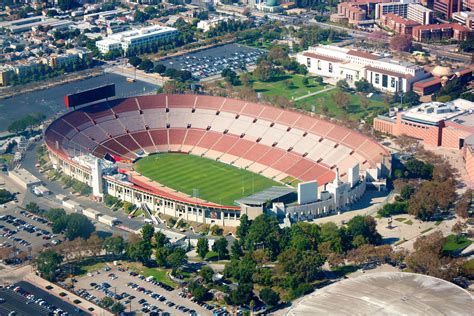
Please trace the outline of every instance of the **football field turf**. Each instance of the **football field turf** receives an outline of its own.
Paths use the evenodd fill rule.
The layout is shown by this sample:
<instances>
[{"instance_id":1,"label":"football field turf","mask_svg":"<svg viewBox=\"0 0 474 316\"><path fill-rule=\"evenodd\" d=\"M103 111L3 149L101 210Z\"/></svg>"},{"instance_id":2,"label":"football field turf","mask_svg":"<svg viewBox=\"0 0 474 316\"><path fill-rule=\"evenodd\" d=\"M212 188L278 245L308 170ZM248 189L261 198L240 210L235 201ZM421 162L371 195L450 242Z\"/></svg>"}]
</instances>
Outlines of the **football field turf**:
<instances>
[{"instance_id":1,"label":"football field turf","mask_svg":"<svg viewBox=\"0 0 474 316\"><path fill-rule=\"evenodd\" d=\"M197 189L197 197L212 202L223 205L234 205L234 201L273 186L281 186L281 184L268 178L252 172L209 159L191 155L174 153L166 153L149 156L141 159L135 164L135 170L145 176L166 186L193 196L194 189Z\"/></svg>"}]
</instances>

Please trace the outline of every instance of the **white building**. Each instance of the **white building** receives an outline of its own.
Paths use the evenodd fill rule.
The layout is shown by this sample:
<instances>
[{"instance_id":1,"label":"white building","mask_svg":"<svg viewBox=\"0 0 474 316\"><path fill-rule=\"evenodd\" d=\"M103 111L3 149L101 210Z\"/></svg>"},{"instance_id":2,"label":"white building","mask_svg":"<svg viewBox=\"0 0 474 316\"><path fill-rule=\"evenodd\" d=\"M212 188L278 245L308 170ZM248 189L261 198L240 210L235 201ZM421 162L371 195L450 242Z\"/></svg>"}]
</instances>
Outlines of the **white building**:
<instances>
[{"instance_id":1,"label":"white building","mask_svg":"<svg viewBox=\"0 0 474 316\"><path fill-rule=\"evenodd\" d=\"M452 19L460 24L465 26L471 30L474 30L474 12L467 11L464 11L460 12L456 12L452 14Z\"/></svg>"},{"instance_id":2,"label":"white building","mask_svg":"<svg viewBox=\"0 0 474 316\"><path fill-rule=\"evenodd\" d=\"M215 27L221 22L226 21L229 19L225 17L217 17L219 18L215 18L208 20L202 20L197 23L197 28L203 30L203 32L206 32Z\"/></svg>"},{"instance_id":3,"label":"white building","mask_svg":"<svg viewBox=\"0 0 474 316\"><path fill-rule=\"evenodd\" d=\"M406 18L413 21L417 22L423 25L428 25L432 23L434 18L434 11L420 4L409 4Z\"/></svg>"},{"instance_id":4,"label":"white building","mask_svg":"<svg viewBox=\"0 0 474 316\"><path fill-rule=\"evenodd\" d=\"M122 32L110 35L103 40L97 41L96 45L100 52L104 54L115 49L122 49L124 52L128 50L155 43L171 40L177 36L178 32L176 28L160 26L152 26L139 29Z\"/></svg>"},{"instance_id":5,"label":"white building","mask_svg":"<svg viewBox=\"0 0 474 316\"><path fill-rule=\"evenodd\" d=\"M331 78L335 80L345 80L351 85L364 78L377 89L383 91L393 93L400 91L406 92L412 90L412 84L429 76L429 74L424 72L423 68L408 62L396 60L376 54L335 46L328 45L311 47L307 51L297 54L297 61L306 66L311 74Z\"/></svg>"}]
</instances>

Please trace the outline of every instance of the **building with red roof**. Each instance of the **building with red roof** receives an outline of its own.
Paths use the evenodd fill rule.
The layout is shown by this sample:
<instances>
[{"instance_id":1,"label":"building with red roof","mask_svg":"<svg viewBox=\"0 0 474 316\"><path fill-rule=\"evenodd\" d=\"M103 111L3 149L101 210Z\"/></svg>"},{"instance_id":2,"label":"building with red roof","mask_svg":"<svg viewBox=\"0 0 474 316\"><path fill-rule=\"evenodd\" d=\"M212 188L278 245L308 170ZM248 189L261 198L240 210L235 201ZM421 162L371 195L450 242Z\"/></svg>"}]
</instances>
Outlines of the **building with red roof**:
<instances>
[{"instance_id":1,"label":"building with red roof","mask_svg":"<svg viewBox=\"0 0 474 316\"><path fill-rule=\"evenodd\" d=\"M418 22L403 18L393 13L389 13L387 14L382 16L380 20L380 24L392 30L396 33L399 34L412 35L413 28L420 25Z\"/></svg>"},{"instance_id":2,"label":"building with red roof","mask_svg":"<svg viewBox=\"0 0 474 316\"><path fill-rule=\"evenodd\" d=\"M414 40L421 42L437 41L453 39L460 41L466 40L472 37L473 35L472 31L466 27L455 23L445 23L443 24L439 24L421 25L413 27L413 31L412 35Z\"/></svg>"}]
</instances>

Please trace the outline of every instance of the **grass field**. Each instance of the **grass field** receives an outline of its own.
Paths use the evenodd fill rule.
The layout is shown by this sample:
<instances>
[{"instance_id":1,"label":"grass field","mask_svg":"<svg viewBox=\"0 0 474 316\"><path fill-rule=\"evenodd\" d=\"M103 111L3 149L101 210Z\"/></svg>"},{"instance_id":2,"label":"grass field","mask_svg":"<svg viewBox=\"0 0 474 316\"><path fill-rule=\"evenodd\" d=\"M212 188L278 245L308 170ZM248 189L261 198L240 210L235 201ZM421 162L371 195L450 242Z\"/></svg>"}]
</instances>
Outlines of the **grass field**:
<instances>
[{"instance_id":1,"label":"grass field","mask_svg":"<svg viewBox=\"0 0 474 316\"><path fill-rule=\"evenodd\" d=\"M317 84L314 79L308 76L309 83L306 87L303 83L304 75L298 75L286 74L283 76L279 76L276 80L268 82L264 82L256 80L253 78L251 79L253 86L254 90L268 96L282 96L288 98L289 100L306 95L310 93L322 90L326 86ZM289 85L287 84L292 83Z\"/></svg>"},{"instance_id":2,"label":"grass field","mask_svg":"<svg viewBox=\"0 0 474 316\"><path fill-rule=\"evenodd\" d=\"M277 182L252 172L206 158L190 155L170 153L149 156L139 160L135 165L135 169L143 175L166 186L193 196L193 190L197 189L199 198L223 205L234 205L234 201L241 198L263 190L272 186L282 185Z\"/></svg>"},{"instance_id":3,"label":"grass field","mask_svg":"<svg viewBox=\"0 0 474 316\"><path fill-rule=\"evenodd\" d=\"M454 235L450 235L446 237L446 241L443 247L443 251L451 253L454 253L463 249L469 246L469 245L473 242L468 239L464 237L458 237Z\"/></svg>"},{"instance_id":4,"label":"grass field","mask_svg":"<svg viewBox=\"0 0 474 316\"><path fill-rule=\"evenodd\" d=\"M332 90L323 92L321 93L295 102L295 106L311 112L314 105L315 108L315 112L320 114L322 113L321 106L326 105L328 109L327 114L332 117L340 118L346 115L348 118L355 119L362 119L379 112L383 112L386 106L380 96L375 96L370 99L367 108L363 108L361 104L361 96L355 93L349 94L350 98L350 101L347 112L336 105L333 99L333 95L337 93L340 90L337 88Z\"/></svg>"}]
</instances>

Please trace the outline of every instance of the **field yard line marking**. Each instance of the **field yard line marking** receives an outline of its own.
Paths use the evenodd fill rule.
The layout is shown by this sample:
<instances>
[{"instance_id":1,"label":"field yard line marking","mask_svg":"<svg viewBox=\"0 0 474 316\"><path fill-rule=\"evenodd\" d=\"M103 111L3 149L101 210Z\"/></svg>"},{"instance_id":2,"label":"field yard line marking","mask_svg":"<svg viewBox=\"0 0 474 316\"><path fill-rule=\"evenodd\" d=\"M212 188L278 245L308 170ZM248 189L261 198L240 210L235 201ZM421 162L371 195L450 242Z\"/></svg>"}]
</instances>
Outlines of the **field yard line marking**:
<instances>
[{"instance_id":1,"label":"field yard line marking","mask_svg":"<svg viewBox=\"0 0 474 316\"><path fill-rule=\"evenodd\" d=\"M295 98L294 101L299 101L299 100L307 98L324 92L332 90L337 88L336 86L333 86L326 88L322 90L311 93L300 97Z\"/></svg>"}]
</instances>

